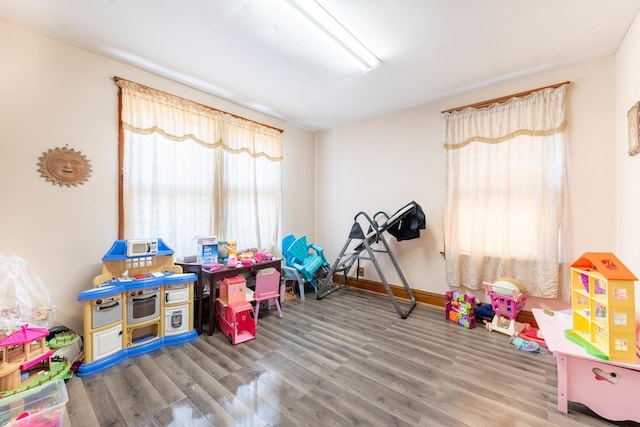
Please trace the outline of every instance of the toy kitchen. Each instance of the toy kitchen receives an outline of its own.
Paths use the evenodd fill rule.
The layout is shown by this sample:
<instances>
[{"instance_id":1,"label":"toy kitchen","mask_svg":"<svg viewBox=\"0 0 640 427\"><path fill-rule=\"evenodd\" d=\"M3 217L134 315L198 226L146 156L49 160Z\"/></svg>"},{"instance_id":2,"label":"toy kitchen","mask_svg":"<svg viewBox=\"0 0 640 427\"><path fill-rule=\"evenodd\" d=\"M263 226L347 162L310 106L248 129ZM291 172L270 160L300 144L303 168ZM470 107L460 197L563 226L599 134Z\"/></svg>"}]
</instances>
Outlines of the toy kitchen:
<instances>
[{"instance_id":1,"label":"toy kitchen","mask_svg":"<svg viewBox=\"0 0 640 427\"><path fill-rule=\"evenodd\" d=\"M198 279L194 273L182 273L182 268L174 263L174 252L160 239L116 240L102 259L102 273L93 280L94 288L81 292L77 299L83 303L84 331L84 361L77 372L79 376L97 373L127 358L147 353L166 345L175 345L191 341L198 336L193 324L193 304L194 282Z\"/></svg>"}]
</instances>

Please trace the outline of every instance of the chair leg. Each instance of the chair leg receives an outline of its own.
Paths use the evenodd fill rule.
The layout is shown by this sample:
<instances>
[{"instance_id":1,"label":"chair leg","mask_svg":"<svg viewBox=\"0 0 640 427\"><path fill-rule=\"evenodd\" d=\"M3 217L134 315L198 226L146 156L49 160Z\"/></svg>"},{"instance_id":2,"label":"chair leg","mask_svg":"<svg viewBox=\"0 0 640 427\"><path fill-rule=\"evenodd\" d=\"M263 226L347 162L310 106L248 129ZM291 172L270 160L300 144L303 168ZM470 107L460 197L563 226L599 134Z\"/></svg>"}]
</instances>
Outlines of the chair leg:
<instances>
[{"instance_id":1,"label":"chair leg","mask_svg":"<svg viewBox=\"0 0 640 427\"><path fill-rule=\"evenodd\" d=\"M304 283L304 281L298 281L299 288L300 294L300 298L303 302L305 300Z\"/></svg>"},{"instance_id":2,"label":"chair leg","mask_svg":"<svg viewBox=\"0 0 640 427\"><path fill-rule=\"evenodd\" d=\"M278 297L274 298L274 299L277 310L279 318L282 318L283 316L280 305L279 301L279 297Z\"/></svg>"},{"instance_id":3,"label":"chair leg","mask_svg":"<svg viewBox=\"0 0 640 427\"><path fill-rule=\"evenodd\" d=\"M255 324L257 325L258 320L258 316L259 312L260 304L261 301L256 301L255 306L255 311L254 309L255 315Z\"/></svg>"}]
</instances>

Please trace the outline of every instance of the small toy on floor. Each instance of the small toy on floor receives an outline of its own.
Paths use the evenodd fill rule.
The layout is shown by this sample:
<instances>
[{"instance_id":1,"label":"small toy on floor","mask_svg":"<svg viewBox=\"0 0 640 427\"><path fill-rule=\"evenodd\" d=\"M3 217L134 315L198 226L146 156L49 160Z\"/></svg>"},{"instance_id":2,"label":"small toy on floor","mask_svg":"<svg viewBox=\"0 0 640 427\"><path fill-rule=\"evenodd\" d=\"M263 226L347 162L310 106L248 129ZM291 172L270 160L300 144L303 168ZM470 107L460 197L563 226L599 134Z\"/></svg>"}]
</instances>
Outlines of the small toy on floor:
<instances>
[{"instance_id":1,"label":"small toy on floor","mask_svg":"<svg viewBox=\"0 0 640 427\"><path fill-rule=\"evenodd\" d=\"M525 323L518 322L514 320L507 317L496 314L492 320L493 321L485 321L485 328L489 331L497 331L510 336L511 337L519 336L529 325Z\"/></svg>"},{"instance_id":2,"label":"small toy on floor","mask_svg":"<svg viewBox=\"0 0 640 427\"><path fill-rule=\"evenodd\" d=\"M445 295L446 299L445 312L445 318L450 320L463 326L470 329L476 326L476 318L475 310L477 303L476 298L472 295L451 291L447 291Z\"/></svg>"},{"instance_id":3,"label":"small toy on floor","mask_svg":"<svg viewBox=\"0 0 640 427\"><path fill-rule=\"evenodd\" d=\"M542 354L546 354L546 351L540 347L538 343L533 341L529 341L517 336L512 336L510 340L515 347L517 349L522 351L538 353Z\"/></svg>"},{"instance_id":4,"label":"small toy on floor","mask_svg":"<svg viewBox=\"0 0 640 427\"><path fill-rule=\"evenodd\" d=\"M524 329L520 332L517 335L527 340L536 342L542 346L546 347L546 343L542 335L542 332L538 328L532 327L529 323L525 323Z\"/></svg>"},{"instance_id":5,"label":"small toy on floor","mask_svg":"<svg viewBox=\"0 0 640 427\"><path fill-rule=\"evenodd\" d=\"M495 314L492 308L491 304L478 303L478 304L475 310L476 323L486 323L492 321Z\"/></svg>"}]
</instances>

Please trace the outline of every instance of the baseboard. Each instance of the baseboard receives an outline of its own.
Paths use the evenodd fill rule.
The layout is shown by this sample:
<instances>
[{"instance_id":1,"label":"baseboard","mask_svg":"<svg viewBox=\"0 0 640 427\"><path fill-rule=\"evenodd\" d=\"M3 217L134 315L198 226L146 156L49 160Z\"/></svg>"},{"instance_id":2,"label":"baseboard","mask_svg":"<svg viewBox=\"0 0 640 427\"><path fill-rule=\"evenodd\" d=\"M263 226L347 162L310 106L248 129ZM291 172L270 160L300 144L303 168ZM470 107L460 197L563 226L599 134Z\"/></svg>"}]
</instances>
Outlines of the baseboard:
<instances>
[{"instance_id":1,"label":"baseboard","mask_svg":"<svg viewBox=\"0 0 640 427\"><path fill-rule=\"evenodd\" d=\"M350 277L347 278L347 285L356 288L387 295L387 291L382 283L361 278ZM416 289L411 290L417 303L418 302L440 307L445 308L445 295ZM535 327L537 327L532 311L522 310L518 315L516 319L518 322L527 323ZM408 299L410 299L404 287L397 285L389 285L394 297ZM341 275L334 275L334 283L343 283L345 277Z\"/></svg>"}]
</instances>

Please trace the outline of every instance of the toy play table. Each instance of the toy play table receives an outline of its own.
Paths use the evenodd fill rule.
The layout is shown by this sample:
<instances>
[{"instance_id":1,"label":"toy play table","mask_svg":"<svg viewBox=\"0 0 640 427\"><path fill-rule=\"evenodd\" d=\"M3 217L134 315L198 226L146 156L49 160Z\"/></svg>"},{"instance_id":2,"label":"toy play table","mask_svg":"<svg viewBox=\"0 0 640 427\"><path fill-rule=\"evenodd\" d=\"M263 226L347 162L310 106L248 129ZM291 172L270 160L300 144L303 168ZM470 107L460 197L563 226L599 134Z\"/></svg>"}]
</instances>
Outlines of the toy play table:
<instances>
[{"instance_id":1,"label":"toy play table","mask_svg":"<svg viewBox=\"0 0 640 427\"><path fill-rule=\"evenodd\" d=\"M558 411L568 413L568 401L582 403L601 416L608 419L617 421L628 420L640 422L640 407L637 403L637 392L640 388L640 359L633 363L607 361L592 357L580 346L565 338L564 331L572 327L571 313L556 312L551 316L541 309L533 309L532 311L549 349L555 356L557 364Z\"/></svg>"}]
</instances>

